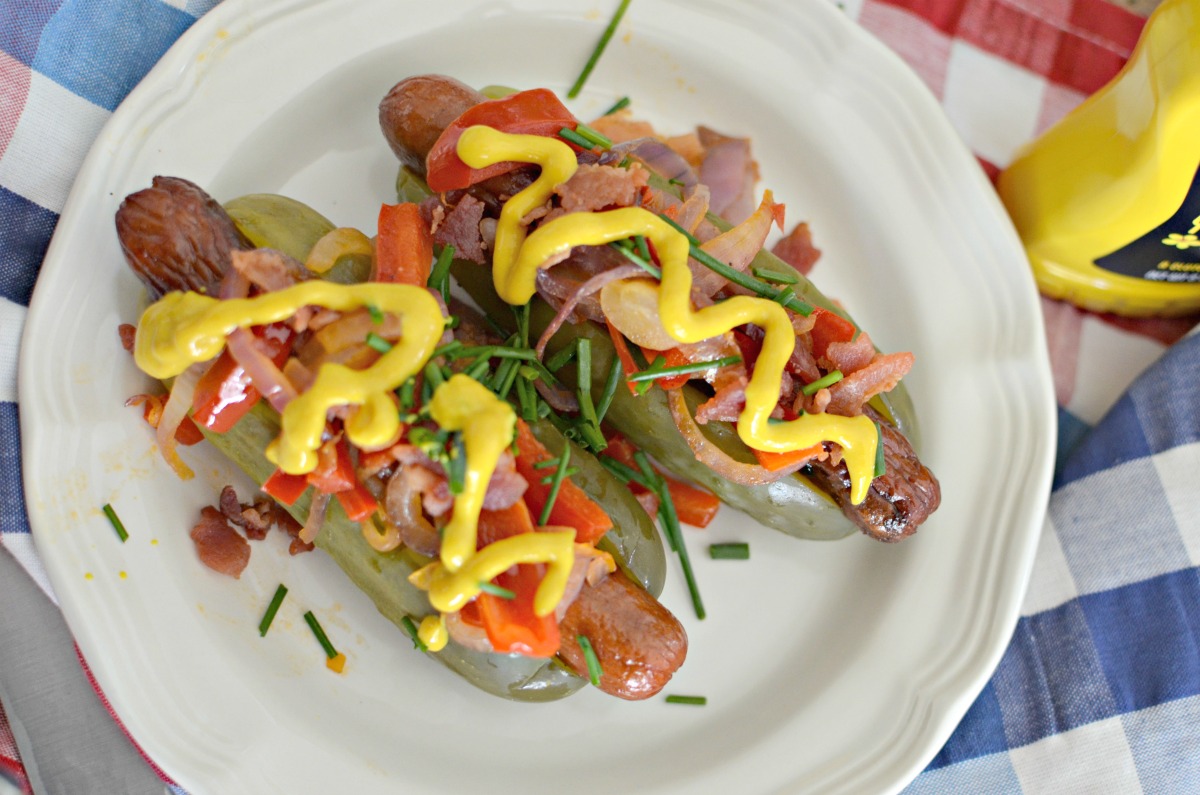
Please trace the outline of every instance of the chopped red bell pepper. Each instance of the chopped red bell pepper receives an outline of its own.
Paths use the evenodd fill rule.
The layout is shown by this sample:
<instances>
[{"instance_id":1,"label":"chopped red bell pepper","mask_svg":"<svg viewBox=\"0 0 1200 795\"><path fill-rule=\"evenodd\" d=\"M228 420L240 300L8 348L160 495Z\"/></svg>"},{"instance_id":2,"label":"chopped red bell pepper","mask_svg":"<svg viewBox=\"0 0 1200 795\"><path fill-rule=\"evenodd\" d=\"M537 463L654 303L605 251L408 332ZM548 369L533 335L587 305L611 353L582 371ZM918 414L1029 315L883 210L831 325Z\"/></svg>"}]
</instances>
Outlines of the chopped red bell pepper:
<instances>
[{"instance_id":1,"label":"chopped red bell pepper","mask_svg":"<svg viewBox=\"0 0 1200 795\"><path fill-rule=\"evenodd\" d=\"M500 653L516 653L536 657L549 657L557 653L560 643L560 635L557 621L553 612L546 616L537 616L533 608L534 596L543 576L544 566L540 564L519 564L493 579L495 584L512 592L515 598L509 599L485 592L476 598L482 623L494 650ZM534 531L532 519L524 502L518 501L510 508L496 511L482 510L478 524L478 538L481 546L515 535Z\"/></svg>"},{"instance_id":2,"label":"chopped red bell pepper","mask_svg":"<svg viewBox=\"0 0 1200 795\"><path fill-rule=\"evenodd\" d=\"M637 365L633 359L624 336L611 322L606 319L606 325L618 357L622 364L626 379L639 371ZM631 394L638 395L636 382L625 381Z\"/></svg>"},{"instance_id":3,"label":"chopped red bell pepper","mask_svg":"<svg viewBox=\"0 0 1200 795\"><path fill-rule=\"evenodd\" d=\"M813 311L815 322L811 334L813 342L813 354L818 358L825 355L828 345L833 342L852 342L858 330L853 323L834 312L816 306Z\"/></svg>"},{"instance_id":4,"label":"chopped red bell pepper","mask_svg":"<svg viewBox=\"0 0 1200 795\"><path fill-rule=\"evenodd\" d=\"M666 367L680 366L690 364L691 360L677 347L664 351L658 351L643 349L644 353L649 361L653 361L656 357L660 356L664 357ZM664 390L678 389L698 374L683 374L681 375L663 377L655 379L655 383Z\"/></svg>"},{"instance_id":5,"label":"chopped red bell pepper","mask_svg":"<svg viewBox=\"0 0 1200 795\"><path fill-rule=\"evenodd\" d=\"M334 494L335 497L341 505L348 518L357 522L365 521L378 510L378 502L368 489L360 482L356 480L353 488Z\"/></svg>"},{"instance_id":6,"label":"chopped red bell pepper","mask_svg":"<svg viewBox=\"0 0 1200 795\"><path fill-rule=\"evenodd\" d=\"M321 492L335 494L353 489L357 483L357 478L349 452L349 444L343 436L336 441L328 440L317 450L318 464L307 476L308 482Z\"/></svg>"},{"instance_id":7,"label":"chopped red bell pepper","mask_svg":"<svg viewBox=\"0 0 1200 795\"><path fill-rule=\"evenodd\" d=\"M379 213L374 270L370 281L408 284L424 287L427 283L432 269L433 255L433 240L429 229L420 213L418 205L411 203L404 203L395 205L382 205Z\"/></svg>"},{"instance_id":8,"label":"chopped red bell pepper","mask_svg":"<svg viewBox=\"0 0 1200 795\"><path fill-rule=\"evenodd\" d=\"M777 471L787 468L821 453L823 449L823 445L819 443L814 446L784 453L779 453L752 449L761 466L771 471Z\"/></svg>"},{"instance_id":9,"label":"chopped red bell pepper","mask_svg":"<svg viewBox=\"0 0 1200 795\"><path fill-rule=\"evenodd\" d=\"M226 433L259 401L260 394L242 368L226 349L199 379L192 401L192 418L199 426L217 433ZM277 367L282 367L291 352L294 333L287 325L280 323L253 328L252 332L259 344Z\"/></svg>"},{"instance_id":10,"label":"chopped red bell pepper","mask_svg":"<svg viewBox=\"0 0 1200 795\"><path fill-rule=\"evenodd\" d=\"M262 484L262 491L282 503L289 506L293 505L307 489L309 485L308 478L304 475L294 475L278 469Z\"/></svg>"},{"instance_id":11,"label":"chopped red bell pepper","mask_svg":"<svg viewBox=\"0 0 1200 795\"><path fill-rule=\"evenodd\" d=\"M468 187L478 182L516 169L523 164L511 162L495 163L481 169L471 169L457 155L458 140L466 129L475 125L485 125L506 133L554 136L564 127L574 130L579 122L549 89L539 88L521 92L499 99L483 102L468 109L444 130L426 157L427 183L431 190L439 193Z\"/></svg>"},{"instance_id":12,"label":"chopped red bell pepper","mask_svg":"<svg viewBox=\"0 0 1200 795\"><path fill-rule=\"evenodd\" d=\"M594 544L613 526L613 522L604 510L569 478L562 482L549 516L548 524L571 527L576 530L576 542ZM538 469L534 464L554 458L534 435L528 425L522 419L517 420L517 446L516 469L529 484L524 496L525 503L534 515L540 516L552 487L540 481L554 470L548 468Z\"/></svg>"},{"instance_id":13,"label":"chopped red bell pepper","mask_svg":"<svg viewBox=\"0 0 1200 795\"><path fill-rule=\"evenodd\" d=\"M709 524L715 516L721 504L718 497L705 489L678 480L667 475L662 475L665 481L679 520L688 525L703 528ZM608 439L608 446L603 453L632 468L637 469L638 465L634 457L636 449L630 441L618 433L613 433ZM629 483L630 488L635 494L647 491L637 483Z\"/></svg>"}]
</instances>

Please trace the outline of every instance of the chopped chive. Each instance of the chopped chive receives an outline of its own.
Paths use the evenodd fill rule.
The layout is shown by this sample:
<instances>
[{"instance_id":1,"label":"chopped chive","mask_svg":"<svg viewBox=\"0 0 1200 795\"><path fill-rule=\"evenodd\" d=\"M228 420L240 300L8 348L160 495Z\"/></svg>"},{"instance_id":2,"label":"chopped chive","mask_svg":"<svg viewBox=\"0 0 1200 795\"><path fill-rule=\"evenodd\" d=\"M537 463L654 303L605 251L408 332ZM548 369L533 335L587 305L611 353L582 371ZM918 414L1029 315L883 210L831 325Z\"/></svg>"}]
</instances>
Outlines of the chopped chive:
<instances>
[{"instance_id":1,"label":"chopped chive","mask_svg":"<svg viewBox=\"0 0 1200 795\"><path fill-rule=\"evenodd\" d=\"M581 634L576 636L576 640L584 656L589 675L589 679L592 685L598 687L603 673L599 660L587 636Z\"/></svg>"},{"instance_id":2,"label":"chopped chive","mask_svg":"<svg viewBox=\"0 0 1200 795\"><path fill-rule=\"evenodd\" d=\"M533 464L533 468L538 469L544 469L557 468L559 465L559 458L555 457L536 462Z\"/></svg>"},{"instance_id":3,"label":"chopped chive","mask_svg":"<svg viewBox=\"0 0 1200 795\"><path fill-rule=\"evenodd\" d=\"M527 303L513 310L517 325L518 347L525 348L529 348L530 318L530 304Z\"/></svg>"},{"instance_id":4,"label":"chopped chive","mask_svg":"<svg viewBox=\"0 0 1200 795\"><path fill-rule=\"evenodd\" d=\"M415 377L406 381L401 387L399 391L399 397L401 406L406 412L413 408L415 401L415 387L416 381Z\"/></svg>"},{"instance_id":5,"label":"chopped chive","mask_svg":"<svg viewBox=\"0 0 1200 795\"><path fill-rule=\"evenodd\" d=\"M709 546L710 558L715 559L747 560L750 556L750 552L748 543L740 542L732 542L728 543L716 543Z\"/></svg>"},{"instance_id":6,"label":"chopped chive","mask_svg":"<svg viewBox=\"0 0 1200 795\"><path fill-rule=\"evenodd\" d=\"M374 332L368 332L365 341L369 347L382 354L386 354L392 350L392 344Z\"/></svg>"},{"instance_id":7,"label":"chopped chive","mask_svg":"<svg viewBox=\"0 0 1200 795\"><path fill-rule=\"evenodd\" d=\"M648 243L644 235L636 235L633 239L639 254L649 262L652 258Z\"/></svg>"},{"instance_id":8,"label":"chopped chive","mask_svg":"<svg viewBox=\"0 0 1200 795\"><path fill-rule=\"evenodd\" d=\"M536 409L537 418L545 418L551 414L551 407L544 401L536 398L536 390L535 389Z\"/></svg>"},{"instance_id":9,"label":"chopped chive","mask_svg":"<svg viewBox=\"0 0 1200 795\"><path fill-rule=\"evenodd\" d=\"M324 650L327 658L332 659L337 657L338 653L328 638L314 614L310 610L304 614L304 619L309 626L318 641Z\"/></svg>"},{"instance_id":10,"label":"chopped chive","mask_svg":"<svg viewBox=\"0 0 1200 795\"><path fill-rule=\"evenodd\" d=\"M787 307L789 302L795 297L795 290L790 285L776 294L772 299L783 306Z\"/></svg>"},{"instance_id":11,"label":"chopped chive","mask_svg":"<svg viewBox=\"0 0 1200 795\"><path fill-rule=\"evenodd\" d=\"M886 462L884 450L882 427L876 422L877 436L877 445L875 461L874 477L879 477L886 474Z\"/></svg>"},{"instance_id":12,"label":"chopped chive","mask_svg":"<svg viewBox=\"0 0 1200 795\"><path fill-rule=\"evenodd\" d=\"M477 583L480 590L491 595L508 600L513 600L516 596L515 591L508 589L487 581Z\"/></svg>"},{"instance_id":13,"label":"chopped chive","mask_svg":"<svg viewBox=\"0 0 1200 795\"><path fill-rule=\"evenodd\" d=\"M652 467L644 451L634 452L634 459L645 478L654 484L653 489L659 498L659 518L671 547L678 555L692 602L698 619L702 620L707 616L700 594L673 500L666 482Z\"/></svg>"},{"instance_id":14,"label":"chopped chive","mask_svg":"<svg viewBox=\"0 0 1200 795\"><path fill-rule=\"evenodd\" d=\"M812 396L818 391L842 380L844 374L839 370L833 370L822 377L806 385L801 388L802 393L807 396Z\"/></svg>"},{"instance_id":15,"label":"chopped chive","mask_svg":"<svg viewBox=\"0 0 1200 795\"><path fill-rule=\"evenodd\" d=\"M568 127L563 127L558 132L559 137L586 150L590 150L596 147L597 145L583 136Z\"/></svg>"},{"instance_id":16,"label":"chopped chive","mask_svg":"<svg viewBox=\"0 0 1200 795\"><path fill-rule=\"evenodd\" d=\"M384 313L375 304L368 303L366 307L372 321L376 325L381 325L384 321Z\"/></svg>"},{"instance_id":17,"label":"chopped chive","mask_svg":"<svg viewBox=\"0 0 1200 795\"><path fill-rule=\"evenodd\" d=\"M666 359L661 354L655 358L654 362L648 365L643 365L638 373L632 375L627 378L627 383L633 384L636 394L640 396L648 392L653 385L654 377L643 380L635 380L639 374L643 373L649 370L660 372L665 368Z\"/></svg>"},{"instance_id":18,"label":"chopped chive","mask_svg":"<svg viewBox=\"0 0 1200 795\"><path fill-rule=\"evenodd\" d=\"M673 695L667 695L665 698L666 703L691 705L700 706L705 706L707 703L707 698L703 696Z\"/></svg>"},{"instance_id":19,"label":"chopped chive","mask_svg":"<svg viewBox=\"0 0 1200 795\"><path fill-rule=\"evenodd\" d=\"M538 380L541 377L539 372L536 368L526 365L521 365L519 368L519 373L525 380L530 382Z\"/></svg>"},{"instance_id":20,"label":"chopped chive","mask_svg":"<svg viewBox=\"0 0 1200 795\"><path fill-rule=\"evenodd\" d=\"M446 380L440 367L430 360L424 368L425 382L434 390L441 386Z\"/></svg>"},{"instance_id":21,"label":"chopped chive","mask_svg":"<svg viewBox=\"0 0 1200 795\"><path fill-rule=\"evenodd\" d=\"M613 142L608 138L598 131L581 122L576 125L575 131L579 136L604 149L611 149Z\"/></svg>"},{"instance_id":22,"label":"chopped chive","mask_svg":"<svg viewBox=\"0 0 1200 795\"><path fill-rule=\"evenodd\" d=\"M576 346L566 346L545 362L545 366L552 372L556 372L568 363L576 354Z\"/></svg>"},{"instance_id":23,"label":"chopped chive","mask_svg":"<svg viewBox=\"0 0 1200 795\"><path fill-rule=\"evenodd\" d=\"M491 366L489 360L485 358L480 358L464 371L464 374L473 379L482 382L491 372Z\"/></svg>"},{"instance_id":24,"label":"chopped chive","mask_svg":"<svg viewBox=\"0 0 1200 795\"><path fill-rule=\"evenodd\" d=\"M698 240L666 215L659 215L662 219L688 238L690 245L690 256L702 265L719 274L728 280L753 292L760 296L773 300L777 298L781 291L749 275L735 269L717 259L701 248ZM810 314L814 308L793 295L782 303L785 307L805 316Z\"/></svg>"},{"instance_id":25,"label":"chopped chive","mask_svg":"<svg viewBox=\"0 0 1200 795\"><path fill-rule=\"evenodd\" d=\"M647 369L628 377L627 381L635 383L643 381L653 381L659 378L702 372L712 368L720 368L742 362L741 356L734 355L714 360L704 361L669 367L656 366L658 361L666 361L660 357Z\"/></svg>"},{"instance_id":26,"label":"chopped chive","mask_svg":"<svg viewBox=\"0 0 1200 795\"><path fill-rule=\"evenodd\" d=\"M752 271L754 275L763 280L783 284L797 284L799 280L796 275L764 268L752 267Z\"/></svg>"},{"instance_id":27,"label":"chopped chive","mask_svg":"<svg viewBox=\"0 0 1200 795\"><path fill-rule=\"evenodd\" d=\"M581 337L576 340L577 377L578 385L577 389L582 417L589 422L598 426L598 422L591 395L592 376L591 371L591 340L586 337Z\"/></svg>"},{"instance_id":28,"label":"chopped chive","mask_svg":"<svg viewBox=\"0 0 1200 795\"><path fill-rule=\"evenodd\" d=\"M534 422L538 419L536 402L537 398L534 389L528 380L521 378L514 383L517 391L518 401L522 417L527 422Z\"/></svg>"},{"instance_id":29,"label":"chopped chive","mask_svg":"<svg viewBox=\"0 0 1200 795\"><path fill-rule=\"evenodd\" d=\"M442 296L444 301L448 304L450 299L449 272L455 251L455 246L447 244L441 248L431 272L427 283L429 287L439 292Z\"/></svg>"},{"instance_id":30,"label":"chopped chive","mask_svg":"<svg viewBox=\"0 0 1200 795\"><path fill-rule=\"evenodd\" d=\"M454 359L457 351L465 347L461 341L456 339L435 349L430 358L437 358L441 356L447 356Z\"/></svg>"},{"instance_id":31,"label":"chopped chive","mask_svg":"<svg viewBox=\"0 0 1200 795\"><path fill-rule=\"evenodd\" d=\"M122 522L110 504L105 504L102 509L116 533L121 542L124 543L128 540L128 534Z\"/></svg>"},{"instance_id":32,"label":"chopped chive","mask_svg":"<svg viewBox=\"0 0 1200 795\"><path fill-rule=\"evenodd\" d=\"M461 433L455 433L453 438L451 451L448 456L447 483L450 493L454 495L462 494L465 482L467 461L465 446Z\"/></svg>"},{"instance_id":33,"label":"chopped chive","mask_svg":"<svg viewBox=\"0 0 1200 795\"><path fill-rule=\"evenodd\" d=\"M623 96L612 105L609 109L604 112L601 116L607 116L622 110L631 104L631 99L627 96Z\"/></svg>"},{"instance_id":34,"label":"chopped chive","mask_svg":"<svg viewBox=\"0 0 1200 795\"><path fill-rule=\"evenodd\" d=\"M453 349L447 354L443 354L453 359L466 358L508 358L532 361L536 361L536 353L533 349L499 345L484 345L482 346L461 346ZM450 343L442 348L451 348Z\"/></svg>"},{"instance_id":35,"label":"chopped chive","mask_svg":"<svg viewBox=\"0 0 1200 795\"><path fill-rule=\"evenodd\" d=\"M560 456L553 480L550 484L550 489L539 518L538 526L544 526L548 523L552 509L555 503L563 481L566 476L566 472L570 457L570 444L564 446L562 455Z\"/></svg>"},{"instance_id":36,"label":"chopped chive","mask_svg":"<svg viewBox=\"0 0 1200 795\"><path fill-rule=\"evenodd\" d=\"M623 366L618 357L614 355L611 362L609 372L602 392L596 406L597 421L602 423L615 395L616 391L623 375Z\"/></svg>"},{"instance_id":37,"label":"chopped chive","mask_svg":"<svg viewBox=\"0 0 1200 795\"><path fill-rule=\"evenodd\" d=\"M280 584L277 588L268 606L259 626L260 637L264 637L273 621L288 591L286 585Z\"/></svg>"},{"instance_id":38,"label":"chopped chive","mask_svg":"<svg viewBox=\"0 0 1200 795\"><path fill-rule=\"evenodd\" d=\"M653 277L658 280L661 280L661 270L656 266L650 262L648 257L644 258L630 249L629 247L619 245L616 243L611 243L611 245L628 259L642 268Z\"/></svg>"},{"instance_id":39,"label":"chopped chive","mask_svg":"<svg viewBox=\"0 0 1200 795\"><path fill-rule=\"evenodd\" d=\"M651 491L655 490L655 485L645 479L643 475L627 465L606 455L601 455L596 459L619 480L625 484L633 482Z\"/></svg>"},{"instance_id":40,"label":"chopped chive","mask_svg":"<svg viewBox=\"0 0 1200 795\"><path fill-rule=\"evenodd\" d=\"M556 473L552 473L540 479L540 483L543 485L551 485L556 477ZM569 478L579 474L580 470L578 467L571 466L566 469L565 477Z\"/></svg>"},{"instance_id":41,"label":"chopped chive","mask_svg":"<svg viewBox=\"0 0 1200 795\"><path fill-rule=\"evenodd\" d=\"M571 100L577 97L587 79L596 65L616 30L631 0L622 0L581 72L566 96Z\"/></svg>"},{"instance_id":42,"label":"chopped chive","mask_svg":"<svg viewBox=\"0 0 1200 795\"><path fill-rule=\"evenodd\" d=\"M516 371L519 366L518 360L510 358L505 358L497 368L490 384L488 385L491 390L499 395L503 398L505 394L501 392L513 371Z\"/></svg>"},{"instance_id":43,"label":"chopped chive","mask_svg":"<svg viewBox=\"0 0 1200 795\"><path fill-rule=\"evenodd\" d=\"M428 652L428 647L420 637L418 628L412 618L406 615L401 620L402 627L405 633L409 636L413 643L414 648L423 652Z\"/></svg>"},{"instance_id":44,"label":"chopped chive","mask_svg":"<svg viewBox=\"0 0 1200 795\"><path fill-rule=\"evenodd\" d=\"M458 328L460 324L460 318L456 315L450 315L447 319L446 328L453 330Z\"/></svg>"}]
</instances>

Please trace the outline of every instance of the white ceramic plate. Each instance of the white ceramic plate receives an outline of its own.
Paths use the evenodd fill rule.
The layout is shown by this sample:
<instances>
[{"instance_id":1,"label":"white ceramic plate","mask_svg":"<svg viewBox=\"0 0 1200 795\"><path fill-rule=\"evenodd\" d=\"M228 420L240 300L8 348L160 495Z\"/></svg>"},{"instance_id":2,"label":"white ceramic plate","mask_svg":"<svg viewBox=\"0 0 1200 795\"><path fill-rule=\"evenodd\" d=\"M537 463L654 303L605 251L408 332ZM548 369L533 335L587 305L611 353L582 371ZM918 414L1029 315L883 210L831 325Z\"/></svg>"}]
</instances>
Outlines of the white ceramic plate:
<instances>
[{"instance_id":1,"label":"white ceramic plate","mask_svg":"<svg viewBox=\"0 0 1200 795\"><path fill-rule=\"evenodd\" d=\"M825 2L681 0L635 3L575 109L586 118L625 93L664 130L684 130L699 122L753 137L765 180L796 219L809 219L825 254L815 274L827 293L842 298L886 350L915 350L919 362L908 382L923 422L923 454L943 481L944 505L915 538L893 548L858 537L831 544L796 542L726 510L713 527L687 534L710 618L695 621L675 564L664 600L686 623L692 651L667 692L708 696L707 708L622 702L588 689L565 701L536 707L484 696L419 654L320 554L289 558L276 538L258 545L240 582L208 572L196 559L186 530L223 483L244 482L212 451L185 449L199 477L181 484L162 463L137 412L121 404L147 385L118 344L116 325L137 319L143 292L123 264L111 223L120 199L162 173L190 178L223 200L247 192L277 191L305 200L340 224L372 229L379 202L389 198L396 166L375 125L377 101L397 79L417 72L447 72L473 84L545 85L564 92L591 50L615 3L461 0L436 4L385 0L227 0L183 37L110 120L81 172L46 260L29 315L20 375L25 484L35 538L81 651L125 726L154 760L193 793L344 792L885 792L900 789L935 754L989 676L1015 624L1047 498L1053 442L1053 402L1035 294L1019 244L989 186L931 98L899 61ZM344 676L332 675L302 619L313 608L350 663ZM754 558L748 563L706 560L707 542L749 540ZM255 629L264 606L280 580L292 591L266 640ZM120 545L99 510L114 504L132 536Z\"/></svg>"}]
</instances>

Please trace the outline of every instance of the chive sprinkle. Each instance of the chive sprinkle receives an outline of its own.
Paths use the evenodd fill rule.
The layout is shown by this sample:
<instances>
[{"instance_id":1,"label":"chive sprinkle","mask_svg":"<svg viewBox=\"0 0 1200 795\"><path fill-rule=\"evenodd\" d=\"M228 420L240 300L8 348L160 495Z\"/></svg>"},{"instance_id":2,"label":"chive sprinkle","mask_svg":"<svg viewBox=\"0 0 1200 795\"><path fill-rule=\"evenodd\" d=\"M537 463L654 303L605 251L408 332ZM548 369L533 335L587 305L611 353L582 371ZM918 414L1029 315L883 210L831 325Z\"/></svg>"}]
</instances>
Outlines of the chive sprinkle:
<instances>
[{"instance_id":1,"label":"chive sprinkle","mask_svg":"<svg viewBox=\"0 0 1200 795\"><path fill-rule=\"evenodd\" d=\"M558 462L547 498L540 515L538 524L543 527L548 523L552 509L559 493L562 483L565 479L570 457L570 444L564 446L562 455L558 458Z\"/></svg>"},{"instance_id":2,"label":"chive sprinkle","mask_svg":"<svg viewBox=\"0 0 1200 795\"><path fill-rule=\"evenodd\" d=\"M102 509L116 533L121 542L124 543L128 540L128 534L122 522L110 504L105 504Z\"/></svg>"},{"instance_id":3,"label":"chive sprinkle","mask_svg":"<svg viewBox=\"0 0 1200 795\"><path fill-rule=\"evenodd\" d=\"M609 109L604 112L601 116L607 116L615 113L627 107L631 104L631 99L627 96L623 96L612 105Z\"/></svg>"},{"instance_id":4,"label":"chive sprinkle","mask_svg":"<svg viewBox=\"0 0 1200 795\"><path fill-rule=\"evenodd\" d=\"M842 380L844 374L839 370L833 370L820 378L806 385L801 388L802 393L807 396L812 396L821 389L825 388Z\"/></svg>"},{"instance_id":5,"label":"chive sprinkle","mask_svg":"<svg viewBox=\"0 0 1200 795\"><path fill-rule=\"evenodd\" d=\"M594 143L575 131L567 127L562 127L558 133L559 137L586 150L590 150L598 146Z\"/></svg>"},{"instance_id":6,"label":"chive sprinkle","mask_svg":"<svg viewBox=\"0 0 1200 795\"><path fill-rule=\"evenodd\" d=\"M783 284L797 284L799 280L796 275L764 268L752 267L752 271L755 276L766 281Z\"/></svg>"},{"instance_id":7,"label":"chive sprinkle","mask_svg":"<svg viewBox=\"0 0 1200 795\"><path fill-rule=\"evenodd\" d=\"M559 466L560 458L556 457L536 462L533 464L533 468L538 469L547 469L556 468Z\"/></svg>"},{"instance_id":8,"label":"chive sprinkle","mask_svg":"<svg viewBox=\"0 0 1200 795\"><path fill-rule=\"evenodd\" d=\"M776 294L772 299L785 307L787 307L790 300L795 297L795 291L793 287L787 286Z\"/></svg>"},{"instance_id":9,"label":"chive sprinkle","mask_svg":"<svg viewBox=\"0 0 1200 795\"><path fill-rule=\"evenodd\" d=\"M447 469L447 483L450 493L454 495L461 494L464 488L466 473L467 458L464 441L461 433L455 433L453 439L451 452L448 458L449 465Z\"/></svg>"},{"instance_id":10,"label":"chive sprinkle","mask_svg":"<svg viewBox=\"0 0 1200 795\"><path fill-rule=\"evenodd\" d=\"M304 619L307 623L329 659L337 657L338 653L328 638L314 614L310 610L304 614Z\"/></svg>"},{"instance_id":11,"label":"chive sprinkle","mask_svg":"<svg viewBox=\"0 0 1200 795\"><path fill-rule=\"evenodd\" d=\"M373 323L380 326L384 321L384 315L378 306L369 303L366 307Z\"/></svg>"},{"instance_id":12,"label":"chive sprinkle","mask_svg":"<svg viewBox=\"0 0 1200 795\"><path fill-rule=\"evenodd\" d=\"M432 361L429 361L424 368L425 381L431 388L435 390L443 384L446 380L440 367Z\"/></svg>"},{"instance_id":13,"label":"chive sprinkle","mask_svg":"<svg viewBox=\"0 0 1200 795\"><path fill-rule=\"evenodd\" d=\"M429 287L439 292L442 296L444 301L448 304L450 291L449 280L449 272L455 251L455 246L447 244L443 246L439 252L437 259L432 269L427 283Z\"/></svg>"},{"instance_id":14,"label":"chive sprinkle","mask_svg":"<svg viewBox=\"0 0 1200 795\"><path fill-rule=\"evenodd\" d=\"M391 351L393 346L385 339L374 332L368 332L365 341L368 346L381 354L385 354Z\"/></svg>"},{"instance_id":15,"label":"chive sprinkle","mask_svg":"<svg viewBox=\"0 0 1200 795\"><path fill-rule=\"evenodd\" d=\"M601 394L596 406L596 417L598 422L602 422L611 404L623 374L623 366L618 356L613 356L607 378Z\"/></svg>"},{"instance_id":16,"label":"chive sprinkle","mask_svg":"<svg viewBox=\"0 0 1200 795\"><path fill-rule=\"evenodd\" d=\"M288 591L286 585L280 584L277 588L268 606L259 626L260 637L264 637L273 621Z\"/></svg>"},{"instance_id":17,"label":"chive sprinkle","mask_svg":"<svg viewBox=\"0 0 1200 795\"><path fill-rule=\"evenodd\" d=\"M623 463L603 454L596 459L619 480L624 484L633 482L651 491L656 491L656 484L648 480L640 473Z\"/></svg>"},{"instance_id":18,"label":"chive sprinkle","mask_svg":"<svg viewBox=\"0 0 1200 795\"><path fill-rule=\"evenodd\" d=\"M779 296L781 291L762 281L735 269L717 259L701 248L698 240L667 215L659 215L662 219L688 238L690 245L690 256L702 265L719 274L728 280L753 292L760 296L773 300ZM782 305L804 316L810 315L814 308L793 295Z\"/></svg>"},{"instance_id":19,"label":"chive sprinkle","mask_svg":"<svg viewBox=\"0 0 1200 795\"><path fill-rule=\"evenodd\" d=\"M515 599L516 595L514 591L495 584L489 581L484 581L477 584L481 591L502 599L511 600Z\"/></svg>"},{"instance_id":20,"label":"chive sprinkle","mask_svg":"<svg viewBox=\"0 0 1200 795\"><path fill-rule=\"evenodd\" d=\"M582 471L577 467L571 466L566 469L565 476L567 478L573 477L578 474ZM552 485L556 474L552 473L545 476L540 479L540 483L544 485Z\"/></svg>"},{"instance_id":21,"label":"chive sprinkle","mask_svg":"<svg viewBox=\"0 0 1200 795\"><path fill-rule=\"evenodd\" d=\"M714 360L704 361L669 367L658 367L654 365L627 378L628 382L652 381L660 378L702 372L712 368L720 368L742 362L741 356L734 355Z\"/></svg>"},{"instance_id":22,"label":"chive sprinkle","mask_svg":"<svg viewBox=\"0 0 1200 795\"><path fill-rule=\"evenodd\" d=\"M401 624L404 631L410 638L413 642L414 648L424 652L428 651L428 647L420 637L418 629L412 618L406 615L401 620Z\"/></svg>"},{"instance_id":23,"label":"chive sprinkle","mask_svg":"<svg viewBox=\"0 0 1200 795\"><path fill-rule=\"evenodd\" d=\"M573 346L566 346L555 354L545 362L545 366L552 372L556 372L568 363L576 354L577 347Z\"/></svg>"},{"instance_id":24,"label":"chive sprinkle","mask_svg":"<svg viewBox=\"0 0 1200 795\"><path fill-rule=\"evenodd\" d=\"M882 427L876 422L877 436L877 445L875 461L874 477L879 477L886 474L886 463L882 432Z\"/></svg>"},{"instance_id":25,"label":"chive sprinkle","mask_svg":"<svg viewBox=\"0 0 1200 795\"><path fill-rule=\"evenodd\" d=\"M616 243L612 243L611 245L621 253L628 259L642 268L649 274L657 280L661 280L661 270L655 265L650 262L648 257L644 257L633 251L628 247L620 245Z\"/></svg>"},{"instance_id":26,"label":"chive sprinkle","mask_svg":"<svg viewBox=\"0 0 1200 795\"><path fill-rule=\"evenodd\" d=\"M667 695L665 698L666 703L691 705L698 706L705 706L707 703L707 698L703 696L675 695Z\"/></svg>"},{"instance_id":27,"label":"chive sprinkle","mask_svg":"<svg viewBox=\"0 0 1200 795\"><path fill-rule=\"evenodd\" d=\"M596 65L616 30L631 0L621 0L617 9L584 67L566 96L570 99L576 98Z\"/></svg>"},{"instance_id":28,"label":"chive sprinkle","mask_svg":"<svg viewBox=\"0 0 1200 795\"><path fill-rule=\"evenodd\" d=\"M653 484L652 489L659 497L659 518L672 550L678 554L692 602L698 619L703 620L707 615L699 591L672 497L666 482L652 467L644 451L634 452L634 459L646 480Z\"/></svg>"},{"instance_id":29,"label":"chive sprinkle","mask_svg":"<svg viewBox=\"0 0 1200 795\"><path fill-rule=\"evenodd\" d=\"M727 543L714 543L709 546L710 558L715 559L746 560L750 558L750 552L748 543L742 542L731 542Z\"/></svg>"},{"instance_id":30,"label":"chive sprinkle","mask_svg":"<svg viewBox=\"0 0 1200 795\"><path fill-rule=\"evenodd\" d=\"M575 131L579 136L604 149L609 149L613 146L613 142L608 138L598 131L583 123L577 123Z\"/></svg>"},{"instance_id":31,"label":"chive sprinkle","mask_svg":"<svg viewBox=\"0 0 1200 795\"><path fill-rule=\"evenodd\" d=\"M576 636L576 640L584 656L589 675L589 679L592 685L598 687L603 673L600 663L594 649L587 636L581 634Z\"/></svg>"}]
</instances>

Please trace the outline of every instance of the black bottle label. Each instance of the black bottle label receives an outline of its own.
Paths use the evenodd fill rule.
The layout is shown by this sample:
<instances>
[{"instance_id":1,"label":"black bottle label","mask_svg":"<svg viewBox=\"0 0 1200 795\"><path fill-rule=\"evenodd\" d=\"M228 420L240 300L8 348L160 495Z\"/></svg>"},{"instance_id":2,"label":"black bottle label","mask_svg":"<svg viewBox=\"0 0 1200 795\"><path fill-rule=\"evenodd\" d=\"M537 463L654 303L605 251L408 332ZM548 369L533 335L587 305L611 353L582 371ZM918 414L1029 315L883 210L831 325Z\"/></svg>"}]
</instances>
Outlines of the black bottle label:
<instances>
[{"instance_id":1,"label":"black bottle label","mask_svg":"<svg viewBox=\"0 0 1200 795\"><path fill-rule=\"evenodd\" d=\"M1123 275L1156 282L1173 283L1200 283L1200 171L1198 171L1180 207L1168 220L1141 237L1094 261L1097 267Z\"/></svg>"}]
</instances>

